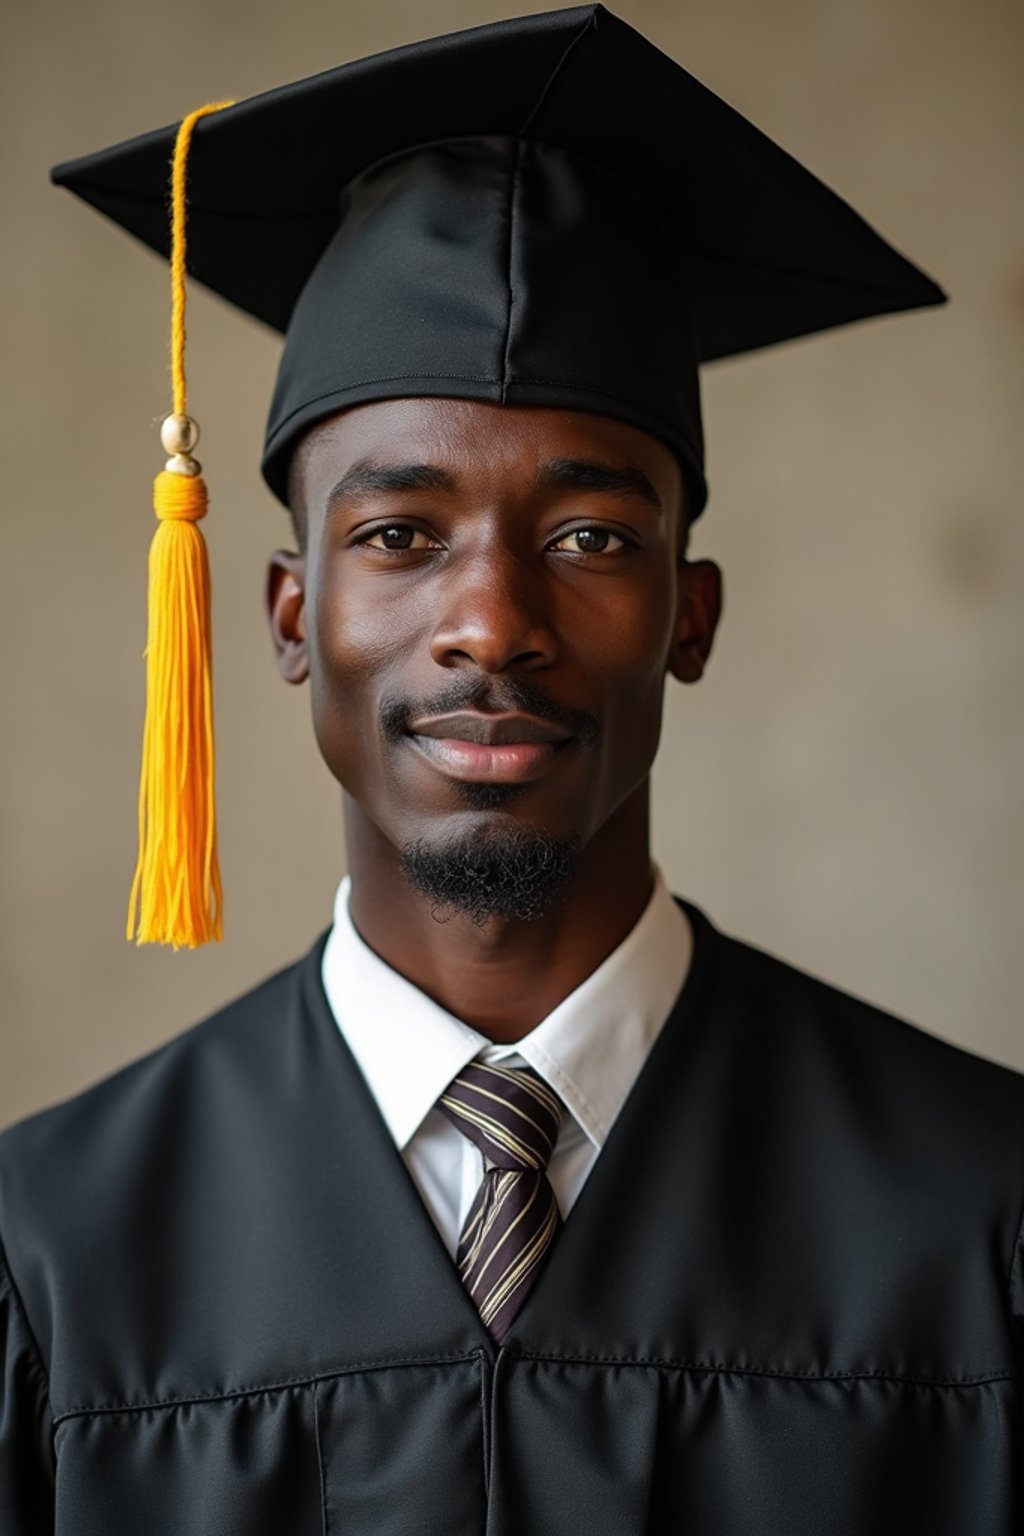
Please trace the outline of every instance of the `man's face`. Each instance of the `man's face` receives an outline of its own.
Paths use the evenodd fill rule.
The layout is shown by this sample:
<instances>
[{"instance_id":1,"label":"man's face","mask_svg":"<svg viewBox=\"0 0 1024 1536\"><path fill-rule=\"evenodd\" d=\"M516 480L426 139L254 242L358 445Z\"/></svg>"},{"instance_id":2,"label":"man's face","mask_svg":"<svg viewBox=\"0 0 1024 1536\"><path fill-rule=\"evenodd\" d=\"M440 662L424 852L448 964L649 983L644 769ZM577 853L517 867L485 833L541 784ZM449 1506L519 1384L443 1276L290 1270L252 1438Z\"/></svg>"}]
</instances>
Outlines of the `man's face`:
<instances>
[{"instance_id":1,"label":"man's face","mask_svg":"<svg viewBox=\"0 0 1024 1536\"><path fill-rule=\"evenodd\" d=\"M581 850L646 784L660 735L665 673L695 681L707 656L719 610L718 571L710 562L685 560L681 473L672 451L649 434L614 419L577 411L434 399L398 399L354 407L312 428L295 452L291 485L307 529L303 555L275 554L269 580L270 617L281 669L288 681L310 680L314 731L326 764L358 808L399 852L493 846L527 835L547 847ZM527 713L560 739L516 749L443 745L439 737L460 732L466 721L415 731L427 720L460 712ZM529 731L506 721L512 741Z\"/></svg>"}]
</instances>

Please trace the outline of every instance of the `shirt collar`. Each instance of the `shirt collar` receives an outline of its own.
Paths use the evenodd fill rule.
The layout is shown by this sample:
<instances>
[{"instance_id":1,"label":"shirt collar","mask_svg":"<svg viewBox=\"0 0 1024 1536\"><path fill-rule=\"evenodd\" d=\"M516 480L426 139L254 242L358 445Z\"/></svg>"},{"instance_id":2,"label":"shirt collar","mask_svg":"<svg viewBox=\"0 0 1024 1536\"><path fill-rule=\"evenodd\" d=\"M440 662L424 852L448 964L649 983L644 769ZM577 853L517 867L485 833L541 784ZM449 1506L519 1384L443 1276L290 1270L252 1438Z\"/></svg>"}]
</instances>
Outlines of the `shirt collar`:
<instances>
[{"instance_id":1,"label":"shirt collar","mask_svg":"<svg viewBox=\"0 0 1024 1536\"><path fill-rule=\"evenodd\" d=\"M652 861L653 890L645 910L633 928L604 961L529 1033L516 1042L498 1046L448 1012L375 953L356 930L349 913L350 876L343 877L336 895L333 927L323 951L322 974L328 1004L400 1151L404 1149L453 1077L478 1054L490 1061L521 1057L556 1091L595 1148L602 1145L684 983L693 946L689 921L668 890L659 866Z\"/></svg>"}]
</instances>

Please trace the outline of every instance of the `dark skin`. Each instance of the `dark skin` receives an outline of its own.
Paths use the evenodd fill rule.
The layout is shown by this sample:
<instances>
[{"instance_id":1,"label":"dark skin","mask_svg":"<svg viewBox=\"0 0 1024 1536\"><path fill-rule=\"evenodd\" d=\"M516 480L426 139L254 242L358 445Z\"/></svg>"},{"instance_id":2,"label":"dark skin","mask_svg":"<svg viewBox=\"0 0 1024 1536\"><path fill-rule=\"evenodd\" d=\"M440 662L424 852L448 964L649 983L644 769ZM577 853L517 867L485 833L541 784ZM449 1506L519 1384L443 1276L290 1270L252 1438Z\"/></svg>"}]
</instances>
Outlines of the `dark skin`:
<instances>
[{"instance_id":1,"label":"dark skin","mask_svg":"<svg viewBox=\"0 0 1024 1536\"><path fill-rule=\"evenodd\" d=\"M357 405L316 425L302 439L293 458L290 496L304 533L301 552L277 551L270 559L267 588L269 620L281 675L293 685L310 680L314 731L327 765L342 787L353 922L378 955L454 1015L496 1043L519 1040L597 968L637 923L650 897L649 776L660 734L665 677L693 684L703 675L721 610L721 573L712 561L687 559L683 481L675 455L653 435L611 417L559 409L416 397ZM431 845L468 830L498 834L512 822L580 840L565 898L539 921L493 917L480 924L461 912L440 922L430 899L413 889L400 866L399 849L415 838ZM453 684L459 708L530 712L576 732L553 768L535 781L475 793L426 762L400 731L422 716L448 712ZM444 488L369 489L331 496L340 479L355 466L432 465L450 477ZM546 466L567 461L627 472L618 485L569 469L560 483L537 484Z\"/></svg>"}]
</instances>

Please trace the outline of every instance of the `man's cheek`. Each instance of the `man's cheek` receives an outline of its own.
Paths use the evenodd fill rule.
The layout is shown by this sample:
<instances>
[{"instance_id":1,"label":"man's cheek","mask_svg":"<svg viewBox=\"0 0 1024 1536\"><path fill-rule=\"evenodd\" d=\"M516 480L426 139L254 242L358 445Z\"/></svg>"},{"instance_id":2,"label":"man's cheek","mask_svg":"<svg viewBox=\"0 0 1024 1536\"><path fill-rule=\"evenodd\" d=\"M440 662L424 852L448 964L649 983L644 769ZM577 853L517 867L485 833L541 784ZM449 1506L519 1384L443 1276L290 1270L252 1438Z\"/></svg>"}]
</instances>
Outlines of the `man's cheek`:
<instances>
[{"instance_id":1,"label":"man's cheek","mask_svg":"<svg viewBox=\"0 0 1024 1536\"><path fill-rule=\"evenodd\" d=\"M354 600L348 603L339 600L318 622L318 647L322 655L324 670L338 679L339 687L366 680L368 675L394 671L404 661L424 647L429 648L429 638L422 624L412 624L409 604L403 606L391 602L375 605Z\"/></svg>"}]
</instances>

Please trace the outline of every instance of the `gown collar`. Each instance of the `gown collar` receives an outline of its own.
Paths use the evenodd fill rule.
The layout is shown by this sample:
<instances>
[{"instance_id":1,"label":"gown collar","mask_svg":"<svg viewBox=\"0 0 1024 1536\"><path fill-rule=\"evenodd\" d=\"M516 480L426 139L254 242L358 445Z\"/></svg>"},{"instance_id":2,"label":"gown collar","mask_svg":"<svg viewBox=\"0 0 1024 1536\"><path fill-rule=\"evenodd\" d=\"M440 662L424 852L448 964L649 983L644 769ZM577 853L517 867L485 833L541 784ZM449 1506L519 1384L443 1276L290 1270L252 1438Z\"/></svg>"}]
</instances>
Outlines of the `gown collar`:
<instances>
[{"instance_id":1,"label":"gown collar","mask_svg":"<svg viewBox=\"0 0 1024 1536\"><path fill-rule=\"evenodd\" d=\"M322 985L332 1014L376 1100L398 1150L404 1151L448 1084L474 1057L532 1066L560 1098L586 1138L599 1151L679 993L690 962L692 939L685 911L671 898L661 868L652 860L653 889L642 915L612 952L540 1022L516 1043L497 1047L382 959L356 929L349 910L350 875L341 880L335 903L335 921L322 955Z\"/></svg>"}]
</instances>

